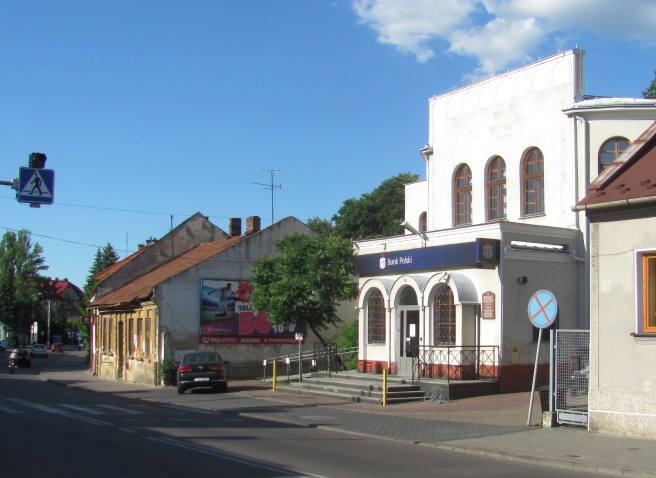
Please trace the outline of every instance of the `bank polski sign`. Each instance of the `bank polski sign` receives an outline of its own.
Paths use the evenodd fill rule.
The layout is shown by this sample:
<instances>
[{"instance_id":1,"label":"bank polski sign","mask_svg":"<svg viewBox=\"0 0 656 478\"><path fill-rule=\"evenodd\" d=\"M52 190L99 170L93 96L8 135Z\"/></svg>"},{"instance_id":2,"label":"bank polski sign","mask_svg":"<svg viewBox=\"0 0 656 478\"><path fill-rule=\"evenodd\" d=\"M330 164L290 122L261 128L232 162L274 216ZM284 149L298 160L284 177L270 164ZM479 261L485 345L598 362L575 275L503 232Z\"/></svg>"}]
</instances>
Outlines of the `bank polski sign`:
<instances>
[{"instance_id":1,"label":"bank polski sign","mask_svg":"<svg viewBox=\"0 0 656 478\"><path fill-rule=\"evenodd\" d=\"M383 253L355 256L355 264L356 274L363 276L400 273L422 270L432 270L449 267L465 266L494 268L499 262L500 241L495 239L479 238L472 242L394 251L387 251Z\"/></svg>"}]
</instances>

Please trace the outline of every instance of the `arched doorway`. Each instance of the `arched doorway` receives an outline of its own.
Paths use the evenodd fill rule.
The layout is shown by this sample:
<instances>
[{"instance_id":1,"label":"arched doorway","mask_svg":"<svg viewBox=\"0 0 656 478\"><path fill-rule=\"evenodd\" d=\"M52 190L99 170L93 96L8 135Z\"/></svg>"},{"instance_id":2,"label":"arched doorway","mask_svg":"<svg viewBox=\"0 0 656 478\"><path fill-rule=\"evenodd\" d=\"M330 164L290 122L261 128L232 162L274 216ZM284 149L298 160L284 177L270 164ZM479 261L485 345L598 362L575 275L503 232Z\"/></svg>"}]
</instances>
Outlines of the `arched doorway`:
<instances>
[{"instance_id":1,"label":"arched doorway","mask_svg":"<svg viewBox=\"0 0 656 478\"><path fill-rule=\"evenodd\" d=\"M406 286L401 290L398 310L399 314L399 335L397 355L398 371L398 375L411 375L413 358L417 356L419 348L419 307L416 292L412 287Z\"/></svg>"}]
</instances>

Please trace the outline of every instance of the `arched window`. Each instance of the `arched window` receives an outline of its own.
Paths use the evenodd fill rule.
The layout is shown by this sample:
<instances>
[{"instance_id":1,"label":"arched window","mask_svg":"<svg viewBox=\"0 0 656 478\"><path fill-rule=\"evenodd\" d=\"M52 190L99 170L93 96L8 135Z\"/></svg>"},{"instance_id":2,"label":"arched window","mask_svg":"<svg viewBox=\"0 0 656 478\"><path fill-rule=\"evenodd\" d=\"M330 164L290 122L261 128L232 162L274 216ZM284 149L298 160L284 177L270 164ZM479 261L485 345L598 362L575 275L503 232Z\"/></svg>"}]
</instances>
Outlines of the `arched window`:
<instances>
[{"instance_id":1,"label":"arched window","mask_svg":"<svg viewBox=\"0 0 656 478\"><path fill-rule=\"evenodd\" d=\"M630 143L626 138L620 137L614 137L604 142L600 149L598 160L598 173L601 173L611 163L628 147Z\"/></svg>"},{"instance_id":2,"label":"arched window","mask_svg":"<svg viewBox=\"0 0 656 478\"><path fill-rule=\"evenodd\" d=\"M455 181L455 225L457 226L471 224L472 220L472 178L470 168L465 164L460 167L457 171Z\"/></svg>"},{"instance_id":3,"label":"arched window","mask_svg":"<svg viewBox=\"0 0 656 478\"><path fill-rule=\"evenodd\" d=\"M524 189L523 216L541 214L545 213L544 197L544 160L542 152L537 148L533 148L525 154L523 161L523 183Z\"/></svg>"},{"instance_id":4,"label":"arched window","mask_svg":"<svg viewBox=\"0 0 656 478\"><path fill-rule=\"evenodd\" d=\"M378 344L385 343L385 312L384 299L382 293L376 289L370 294L367 306L367 328L368 344Z\"/></svg>"},{"instance_id":5,"label":"arched window","mask_svg":"<svg viewBox=\"0 0 656 478\"><path fill-rule=\"evenodd\" d=\"M491 162L488 169L488 220L491 221L506 219L507 215L506 180L506 169L505 162L502 157L496 156Z\"/></svg>"},{"instance_id":6,"label":"arched window","mask_svg":"<svg viewBox=\"0 0 656 478\"><path fill-rule=\"evenodd\" d=\"M419 232L426 232L427 230L427 214L426 212L422 212L419 218Z\"/></svg>"},{"instance_id":7,"label":"arched window","mask_svg":"<svg viewBox=\"0 0 656 478\"><path fill-rule=\"evenodd\" d=\"M438 290L433 300L433 345L455 345L456 331L456 316L453 293L451 289L447 284L442 284Z\"/></svg>"}]
</instances>

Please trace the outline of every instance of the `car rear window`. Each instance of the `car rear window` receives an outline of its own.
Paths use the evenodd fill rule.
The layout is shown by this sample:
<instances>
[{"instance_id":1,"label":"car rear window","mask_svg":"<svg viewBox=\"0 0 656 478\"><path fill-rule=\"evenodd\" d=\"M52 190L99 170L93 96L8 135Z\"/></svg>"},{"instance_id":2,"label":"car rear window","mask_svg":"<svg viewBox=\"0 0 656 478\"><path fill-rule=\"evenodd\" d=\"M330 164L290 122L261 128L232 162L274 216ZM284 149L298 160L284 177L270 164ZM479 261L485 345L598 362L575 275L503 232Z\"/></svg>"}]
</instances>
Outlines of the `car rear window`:
<instances>
[{"instance_id":1,"label":"car rear window","mask_svg":"<svg viewBox=\"0 0 656 478\"><path fill-rule=\"evenodd\" d=\"M219 362L221 357L216 353L201 353L197 354L186 354L182 362L187 364L192 363L210 363Z\"/></svg>"}]
</instances>

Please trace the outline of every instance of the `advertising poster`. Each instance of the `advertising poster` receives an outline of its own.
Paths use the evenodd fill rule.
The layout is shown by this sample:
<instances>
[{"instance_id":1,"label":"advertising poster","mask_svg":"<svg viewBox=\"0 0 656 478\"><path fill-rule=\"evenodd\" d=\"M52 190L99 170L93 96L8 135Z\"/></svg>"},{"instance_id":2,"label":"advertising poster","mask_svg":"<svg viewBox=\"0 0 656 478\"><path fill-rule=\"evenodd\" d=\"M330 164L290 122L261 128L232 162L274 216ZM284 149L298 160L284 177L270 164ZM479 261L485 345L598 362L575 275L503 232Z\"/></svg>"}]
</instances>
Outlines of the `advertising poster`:
<instances>
[{"instance_id":1,"label":"advertising poster","mask_svg":"<svg viewBox=\"0 0 656 478\"><path fill-rule=\"evenodd\" d=\"M295 336L297 331L294 325L273 324L268 321L266 312L253 310L250 295L253 289L252 285L249 281L203 279L201 285L200 344L292 344L297 343Z\"/></svg>"}]
</instances>

